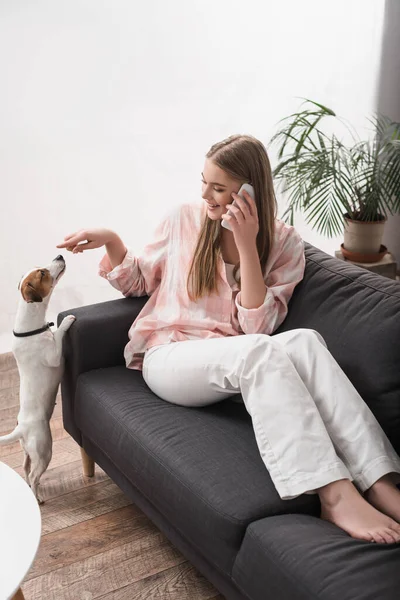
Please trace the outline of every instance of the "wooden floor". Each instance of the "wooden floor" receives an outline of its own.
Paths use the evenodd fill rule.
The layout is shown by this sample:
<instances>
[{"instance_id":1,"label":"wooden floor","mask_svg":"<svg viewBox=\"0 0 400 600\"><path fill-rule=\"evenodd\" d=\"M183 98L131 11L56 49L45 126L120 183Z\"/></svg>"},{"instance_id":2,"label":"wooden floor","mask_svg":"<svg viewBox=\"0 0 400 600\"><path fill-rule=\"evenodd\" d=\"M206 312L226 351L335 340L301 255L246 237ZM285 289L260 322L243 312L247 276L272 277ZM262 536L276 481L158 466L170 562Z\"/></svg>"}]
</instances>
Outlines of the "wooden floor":
<instances>
[{"instance_id":1,"label":"wooden floor","mask_svg":"<svg viewBox=\"0 0 400 600\"><path fill-rule=\"evenodd\" d=\"M97 466L94 479L85 478L82 473L79 447L63 429L61 411L61 399L59 396L51 423L53 438L53 458L47 471L41 479L41 493L46 502L41 506L42 522L42 538L36 559L21 587L27 600L150 600L154 599L177 600L224 600L214 587L196 570L151 522ZM15 428L19 402L19 374L12 354L0 355L0 436ZM18 443L0 447L0 459L22 475L23 456Z\"/></svg>"}]
</instances>

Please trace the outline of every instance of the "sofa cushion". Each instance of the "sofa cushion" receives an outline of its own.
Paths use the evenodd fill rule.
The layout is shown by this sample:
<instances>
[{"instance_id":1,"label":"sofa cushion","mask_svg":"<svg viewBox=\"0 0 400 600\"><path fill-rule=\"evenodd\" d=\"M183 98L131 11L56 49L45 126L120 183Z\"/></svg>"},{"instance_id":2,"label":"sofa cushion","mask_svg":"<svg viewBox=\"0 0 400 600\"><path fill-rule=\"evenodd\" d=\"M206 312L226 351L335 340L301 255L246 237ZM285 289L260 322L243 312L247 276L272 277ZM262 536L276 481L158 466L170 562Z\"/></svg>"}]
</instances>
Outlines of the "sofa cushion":
<instances>
[{"instance_id":1,"label":"sofa cushion","mask_svg":"<svg viewBox=\"0 0 400 600\"><path fill-rule=\"evenodd\" d=\"M144 381L141 372L120 367L89 371L79 376L75 406L76 421L84 436L100 448L133 485L211 562L219 569L229 573L248 524L265 516L294 512L302 512L319 515L320 507L318 495L304 495L289 501L280 499L259 454L249 415L243 405L228 400L208 407L196 408L181 407L164 401L153 394Z\"/></svg>"},{"instance_id":2,"label":"sofa cushion","mask_svg":"<svg viewBox=\"0 0 400 600\"><path fill-rule=\"evenodd\" d=\"M306 243L306 267L304 279L296 288L291 300L287 318L277 332L281 332L300 327L315 329L324 337L330 351L374 413L398 454L400 453L400 283L332 257Z\"/></svg>"},{"instance_id":3,"label":"sofa cushion","mask_svg":"<svg viewBox=\"0 0 400 600\"><path fill-rule=\"evenodd\" d=\"M295 514L267 518L250 524L233 568L232 575L233 581L253 600L264 600L269 597L278 600L287 600L292 597L299 600L397 600L400 595L400 545L376 544L353 539L346 532L332 524L308 515Z\"/></svg>"}]
</instances>

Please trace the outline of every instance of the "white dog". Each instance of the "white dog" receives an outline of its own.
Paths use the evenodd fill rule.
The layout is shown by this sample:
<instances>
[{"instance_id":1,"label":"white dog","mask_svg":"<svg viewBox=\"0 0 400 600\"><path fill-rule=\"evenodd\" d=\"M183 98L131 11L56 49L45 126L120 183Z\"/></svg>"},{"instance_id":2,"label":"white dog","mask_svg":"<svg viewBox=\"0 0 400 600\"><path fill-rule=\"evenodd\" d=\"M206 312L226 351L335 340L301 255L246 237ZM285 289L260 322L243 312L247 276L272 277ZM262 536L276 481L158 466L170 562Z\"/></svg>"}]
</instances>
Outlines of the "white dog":
<instances>
[{"instance_id":1,"label":"white dog","mask_svg":"<svg viewBox=\"0 0 400 600\"><path fill-rule=\"evenodd\" d=\"M60 326L54 333L50 329L51 323L46 323L45 319L49 301L55 286L65 271L65 260L60 254L48 267L32 269L22 279L18 288L21 294L15 323L14 334L13 352L17 362L20 376L20 407L17 425L13 432L0 438L1 445L19 440L25 453L24 466L26 478L39 503L43 502L38 496L38 487L40 478L49 465L52 454L52 437L49 422L54 409L57 393L63 371L62 340L66 332L71 326L75 319L72 315L65 317Z\"/></svg>"}]
</instances>

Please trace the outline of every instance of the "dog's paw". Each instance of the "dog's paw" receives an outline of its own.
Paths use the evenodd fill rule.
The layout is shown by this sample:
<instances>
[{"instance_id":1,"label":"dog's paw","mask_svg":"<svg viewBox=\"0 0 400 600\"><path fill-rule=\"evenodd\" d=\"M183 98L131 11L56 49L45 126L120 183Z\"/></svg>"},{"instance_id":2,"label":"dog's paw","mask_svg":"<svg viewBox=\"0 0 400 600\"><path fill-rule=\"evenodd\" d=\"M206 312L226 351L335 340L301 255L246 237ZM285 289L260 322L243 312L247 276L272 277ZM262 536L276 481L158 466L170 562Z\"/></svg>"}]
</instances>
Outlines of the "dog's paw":
<instances>
[{"instance_id":1,"label":"dog's paw","mask_svg":"<svg viewBox=\"0 0 400 600\"><path fill-rule=\"evenodd\" d=\"M77 318L73 315L69 315L64 318L59 327L59 329L63 329L61 330L66 331L69 329L76 319Z\"/></svg>"}]
</instances>

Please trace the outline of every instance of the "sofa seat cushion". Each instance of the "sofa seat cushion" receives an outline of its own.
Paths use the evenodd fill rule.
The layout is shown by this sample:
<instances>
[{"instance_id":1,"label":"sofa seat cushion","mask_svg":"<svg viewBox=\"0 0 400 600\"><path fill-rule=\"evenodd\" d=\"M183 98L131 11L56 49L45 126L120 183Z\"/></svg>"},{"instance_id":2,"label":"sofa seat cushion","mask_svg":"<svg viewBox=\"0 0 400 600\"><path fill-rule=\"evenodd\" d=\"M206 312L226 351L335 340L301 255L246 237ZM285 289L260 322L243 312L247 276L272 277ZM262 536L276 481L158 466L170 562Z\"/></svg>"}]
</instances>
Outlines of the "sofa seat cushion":
<instances>
[{"instance_id":1,"label":"sofa seat cushion","mask_svg":"<svg viewBox=\"0 0 400 600\"><path fill-rule=\"evenodd\" d=\"M312 516L300 514L291 514L265 518L249 525L232 572L233 581L254 600L264 600L269 597L278 600L293 598L300 600L397 600L400 596L400 545L377 544L354 539L337 526Z\"/></svg>"},{"instance_id":2,"label":"sofa seat cushion","mask_svg":"<svg viewBox=\"0 0 400 600\"><path fill-rule=\"evenodd\" d=\"M250 417L243 405L229 399L209 407L187 408L165 402L152 393L144 381L141 372L119 366L90 371L81 375L78 380L75 408L76 421L84 436L101 449L136 488L210 561L218 568L229 574L248 524L265 516L297 512L318 515L320 510L318 495L303 495L288 501L281 500L261 459L254 435Z\"/></svg>"}]
</instances>

